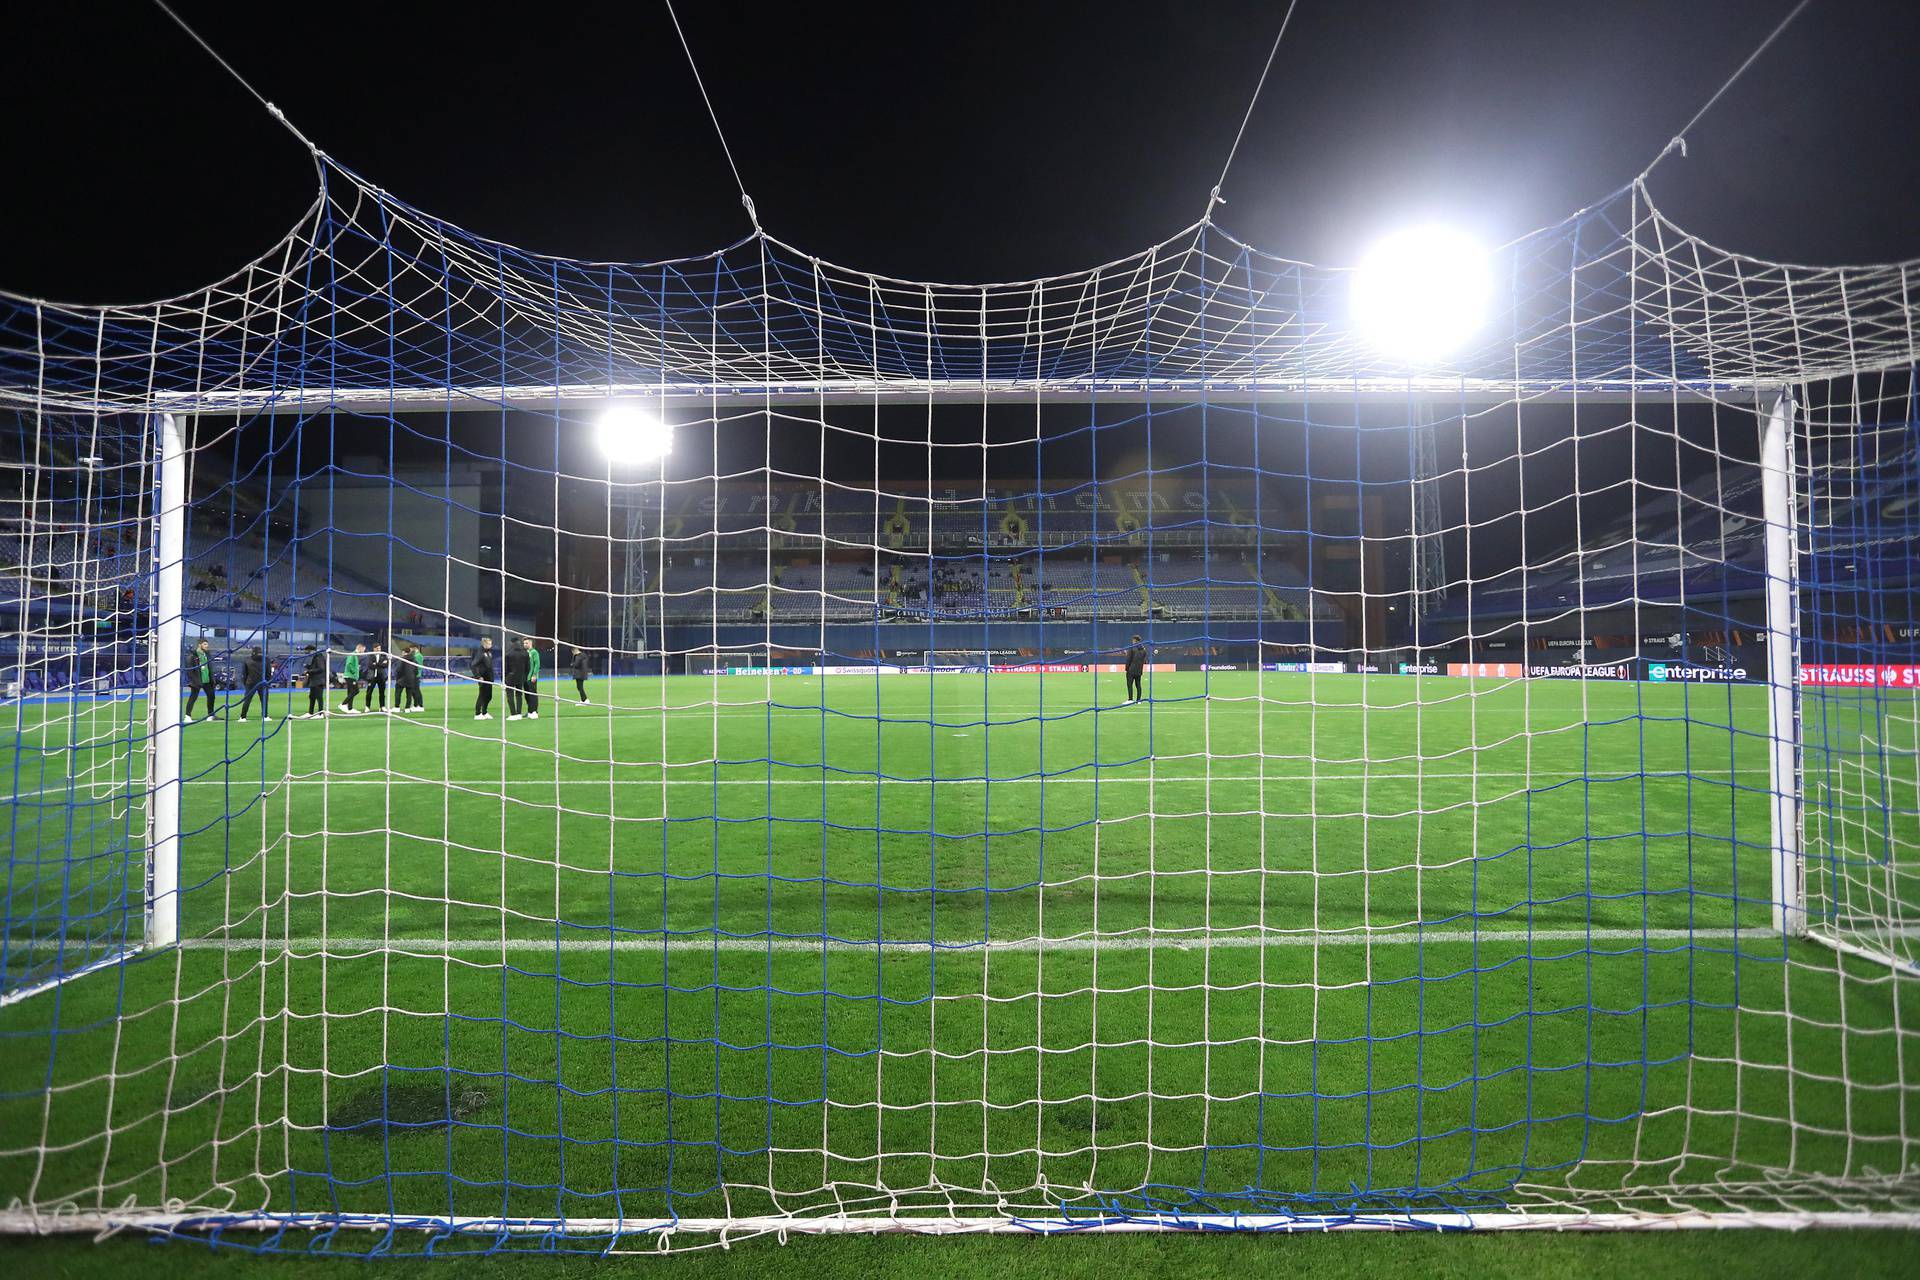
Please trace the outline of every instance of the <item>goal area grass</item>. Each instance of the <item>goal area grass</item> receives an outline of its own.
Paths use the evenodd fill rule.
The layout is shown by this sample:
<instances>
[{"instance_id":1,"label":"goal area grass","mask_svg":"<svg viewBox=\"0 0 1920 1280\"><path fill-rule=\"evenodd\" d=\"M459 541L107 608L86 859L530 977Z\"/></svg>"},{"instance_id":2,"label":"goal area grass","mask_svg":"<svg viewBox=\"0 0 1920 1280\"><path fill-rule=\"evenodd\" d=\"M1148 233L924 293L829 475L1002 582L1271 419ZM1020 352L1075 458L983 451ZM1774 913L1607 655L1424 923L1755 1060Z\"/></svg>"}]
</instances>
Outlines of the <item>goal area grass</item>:
<instances>
[{"instance_id":1,"label":"goal area grass","mask_svg":"<svg viewBox=\"0 0 1920 1280\"><path fill-rule=\"evenodd\" d=\"M1284 1265L1293 1274L1313 1277L1362 1276L1382 1280L1578 1280L1605 1274L1685 1275L1700 1280L1746 1280L1754 1274L1753 1247L1764 1244L1771 1267L1804 1280L1896 1280L1911 1272L1911 1234L1897 1229L1855 1229L1772 1233L1761 1240L1723 1232L1669 1231L1640 1234L1569 1232L1484 1234L1419 1232L1275 1236L1220 1232L1113 1236L927 1238L902 1235L793 1240L783 1245L768 1237L677 1255L673 1258L498 1255L461 1260L462 1278L532 1277L536 1280L593 1280L657 1275L667 1265L675 1278L737 1275L744 1264L765 1280L816 1280L818 1276L964 1277L968 1280L1097 1280L1119 1267L1137 1275L1176 1275L1188 1280L1234 1278ZM251 1254L236 1249L154 1248L150 1241L122 1237L104 1241L84 1237L0 1239L0 1262L45 1280L82 1280L137 1267L144 1280L190 1280L205 1276L257 1276L274 1280L331 1280L343 1265L338 1258ZM444 1259L381 1258L380 1276L416 1280L447 1275Z\"/></svg>"},{"instance_id":2,"label":"goal area grass","mask_svg":"<svg viewBox=\"0 0 1920 1280\"><path fill-rule=\"evenodd\" d=\"M619 1220L952 1213L1352 1215L1685 1209L1680 1188L1715 1179L1719 1207L1793 1208L1802 1190L1766 1172L1786 1168L1870 1187L1920 1125L1897 1055L1920 1002L1881 965L1802 953L1770 924L1769 740L1764 686L1217 672L1152 675L1149 702L1126 705L1120 674L665 677L595 680L585 707L544 685L540 719L474 721L470 687L429 688L427 713L292 720L216 720L184 729L180 947L86 976L0 1010L1 1133L42 1139L0 1153L0 1194L44 1201L222 1204L232 1211ZM17 783L11 918L55 894L34 876L98 867L101 882L67 903L142 892L111 852L140 816L81 824L80 797L125 783L126 744L78 726L126 704L46 702L23 708L18 752L62 768Z\"/></svg>"}]
</instances>

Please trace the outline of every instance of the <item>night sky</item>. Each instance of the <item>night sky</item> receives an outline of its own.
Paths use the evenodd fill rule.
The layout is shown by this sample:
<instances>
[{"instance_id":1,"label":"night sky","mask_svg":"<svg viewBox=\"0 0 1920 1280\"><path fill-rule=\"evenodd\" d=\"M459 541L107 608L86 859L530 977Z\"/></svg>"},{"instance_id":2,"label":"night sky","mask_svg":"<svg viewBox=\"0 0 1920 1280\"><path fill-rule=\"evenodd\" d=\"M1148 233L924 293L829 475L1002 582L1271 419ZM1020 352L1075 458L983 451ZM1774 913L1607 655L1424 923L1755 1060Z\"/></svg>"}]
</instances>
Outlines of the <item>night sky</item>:
<instances>
[{"instance_id":1,"label":"night sky","mask_svg":"<svg viewBox=\"0 0 1920 1280\"><path fill-rule=\"evenodd\" d=\"M1279 25L1285 0L860 5L682 0L680 18L763 226L788 244L846 266L914 280L1009 280L1081 270L1140 250L1200 218ZM1494 245L1562 219L1632 181L1789 10L1794 0L1301 0L1224 188L1219 224L1268 252L1330 265L1351 265L1380 234L1414 222L1446 221ZM698 254L744 238L750 223L665 6L654 0L615 4L243 3L175 0L185 19L336 160L415 205L488 237L563 256L636 262ZM129 303L193 291L274 246L312 203L316 174L302 147L149 0L11 6L0 134L0 289L66 302ZM1653 197L1679 225L1726 249L1800 263L1856 263L1920 258L1919 2L1817 0L1655 171ZM1540 447L1519 477L1517 431L1497 424L1439 433L1447 521L1457 528L1493 518L1468 504L1459 477L1471 473L1494 513L1575 485L1570 426L1534 413ZM913 444L882 458L833 448L823 431L744 424L739 445L689 440L669 472L693 477L747 466L862 485L926 475L928 450ZM1406 433L1264 431L1263 470L1406 491ZM526 515L559 523L551 471L579 433L526 415L478 415L448 426L549 507ZM995 453L996 476L1072 477L1108 473L1148 447L1144 426L1083 432L1084 410L1064 409L1046 452ZM1580 469L1582 496L1529 515L1534 548L1572 543L1578 519L1605 516L1631 459L1655 456L1601 437ZM1645 483L1665 486L1754 442L1703 414L1676 423ZM373 423L363 440L396 465L444 459L446 438ZM1162 417L1152 465L1176 468L1202 447L1197 429ZM1251 447L1252 429L1227 417L1203 446L1218 464ZM1517 538L1483 539L1472 572L1500 573L1520 554ZM965 412L908 424L956 440L979 439L980 422ZM257 442L235 446L228 470L238 473Z\"/></svg>"},{"instance_id":2,"label":"night sky","mask_svg":"<svg viewBox=\"0 0 1920 1280\"><path fill-rule=\"evenodd\" d=\"M911 278L1004 279L1080 269L1143 247L1199 217L1279 23L1282 3L744 4L683 2L680 14L763 224L786 242L847 265ZM1559 218L1631 180L1790 7L1788 0L1642 3L1302 0L1228 181L1222 225L1266 250L1330 264L1351 263L1377 233L1410 221L1444 217L1498 242ZM697 253L740 238L749 224L665 10L660 4L509 6L345 2L319 6L179 0L179 11L319 145L377 183L476 232L562 255L637 260ZM312 199L313 169L300 147L146 0L13 6L6 19L0 288L70 302L132 302L190 289L229 272L276 241ZM1859 262L1920 256L1920 78L1912 73L1920 4L1818 0L1655 173L1654 196L1681 225L1725 247L1799 262Z\"/></svg>"}]
</instances>

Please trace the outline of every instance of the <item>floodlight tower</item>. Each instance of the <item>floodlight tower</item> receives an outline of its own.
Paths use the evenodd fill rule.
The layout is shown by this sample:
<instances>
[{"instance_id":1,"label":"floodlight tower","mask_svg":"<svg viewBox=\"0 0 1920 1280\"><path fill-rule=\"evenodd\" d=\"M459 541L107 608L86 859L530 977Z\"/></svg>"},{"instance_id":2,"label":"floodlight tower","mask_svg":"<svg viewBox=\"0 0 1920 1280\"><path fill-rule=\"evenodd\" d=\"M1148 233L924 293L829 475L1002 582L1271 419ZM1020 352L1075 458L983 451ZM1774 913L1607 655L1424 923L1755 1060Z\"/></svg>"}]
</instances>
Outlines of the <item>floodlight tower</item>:
<instances>
[{"instance_id":1,"label":"floodlight tower","mask_svg":"<svg viewBox=\"0 0 1920 1280\"><path fill-rule=\"evenodd\" d=\"M1350 299L1351 319L1358 336L1387 362L1404 369L1409 378L1426 380L1445 375L1444 362L1473 339L1483 326L1493 289L1487 252L1470 235L1453 228L1432 225L1408 228L1385 238L1370 251L1352 275ZM1425 616L1446 594L1447 578L1433 407L1423 400L1412 406L1411 477L1409 615L1416 632Z\"/></svg>"},{"instance_id":2,"label":"floodlight tower","mask_svg":"<svg viewBox=\"0 0 1920 1280\"><path fill-rule=\"evenodd\" d=\"M1436 425L1430 405L1422 404L1418 421L1412 424L1412 476L1410 613L1412 625L1417 629L1430 611L1446 599L1448 585L1443 517L1440 503L1438 453L1435 437Z\"/></svg>"},{"instance_id":3,"label":"floodlight tower","mask_svg":"<svg viewBox=\"0 0 1920 1280\"><path fill-rule=\"evenodd\" d=\"M617 400L606 405L595 422L595 439L607 462L610 482L649 470L661 474L672 447L672 428L647 407ZM646 644L645 508L643 503L628 503L627 508L617 645L622 654L643 655Z\"/></svg>"}]
</instances>

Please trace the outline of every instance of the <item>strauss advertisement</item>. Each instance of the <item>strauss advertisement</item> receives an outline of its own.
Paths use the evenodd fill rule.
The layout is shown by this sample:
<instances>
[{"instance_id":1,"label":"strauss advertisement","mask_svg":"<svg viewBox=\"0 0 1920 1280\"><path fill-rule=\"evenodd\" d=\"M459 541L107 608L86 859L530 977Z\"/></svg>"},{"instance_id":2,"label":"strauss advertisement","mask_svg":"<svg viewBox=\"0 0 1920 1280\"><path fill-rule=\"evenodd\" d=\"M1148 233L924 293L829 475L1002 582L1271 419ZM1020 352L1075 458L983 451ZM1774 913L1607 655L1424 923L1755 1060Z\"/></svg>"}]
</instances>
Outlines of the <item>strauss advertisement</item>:
<instances>
[{"instance_id":1,"label":"strauss advertisement","mask_svg":"<svg viewBox=\"0 0 1920 1280\"><path fill-rule=\"evenodd\" d=\"M1877 688L1920 689L1920 664L1806 664L1801 667L1800 682L1803 686Z\"/></svg>"}]
</instances>

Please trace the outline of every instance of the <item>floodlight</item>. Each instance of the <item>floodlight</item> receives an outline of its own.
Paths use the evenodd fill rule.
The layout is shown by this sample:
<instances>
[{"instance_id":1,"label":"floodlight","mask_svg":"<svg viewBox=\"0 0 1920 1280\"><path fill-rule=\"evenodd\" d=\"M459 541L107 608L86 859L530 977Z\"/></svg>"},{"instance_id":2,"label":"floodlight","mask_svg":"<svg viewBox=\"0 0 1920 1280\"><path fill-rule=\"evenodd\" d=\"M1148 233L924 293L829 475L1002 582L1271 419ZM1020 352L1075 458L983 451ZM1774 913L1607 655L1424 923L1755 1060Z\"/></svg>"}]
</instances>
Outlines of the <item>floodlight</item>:
<instances>
[{"instance_id":1,"label":"floodlight","mask_svg":"<svg viewBox=\"0 0 1920 1280\"><path fill-rule=\"evenodd\" d=\"M1464 345L1483 324L1492 289L1487 254L1472 237L1454 228L1424 225L1395 233L1375 246L1352 275L1350 300L1352 323L1365 340L1384 354L1404 362L1422 363L1442 358Z\"/></svg>"},{"instance_id":2,"label":"floodlight","mask_svg":"<svg viewBox=\"0 0 1920 1280\"><path fill-rule=\"evenodd\" d=\"M644 465L662 461L671 451L672 429L648 408L626 402L612 402L605 407L596 422L596 437L598 445L607 458L616 465Z\"/></svg>"}]
</instances>

